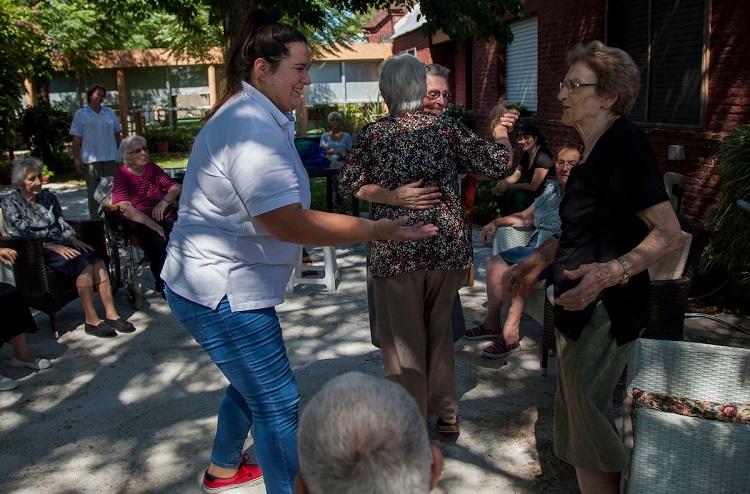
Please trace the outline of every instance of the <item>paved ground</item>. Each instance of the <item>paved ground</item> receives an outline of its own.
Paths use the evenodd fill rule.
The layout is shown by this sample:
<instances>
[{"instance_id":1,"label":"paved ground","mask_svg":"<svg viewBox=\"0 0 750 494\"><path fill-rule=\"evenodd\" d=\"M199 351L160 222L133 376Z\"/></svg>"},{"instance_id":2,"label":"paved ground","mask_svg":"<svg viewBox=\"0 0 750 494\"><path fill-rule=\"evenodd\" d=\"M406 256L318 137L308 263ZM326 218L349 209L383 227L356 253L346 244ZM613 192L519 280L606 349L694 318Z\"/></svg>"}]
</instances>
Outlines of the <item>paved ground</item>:
<instances>
[{"instance_id":1,"label":"paved ground","mask_svg":"<svg viewBox=\"0 0 750 494\"><path fill-rule=\"evenodd\" d=\"M17 390L0 394L0 483L2 492L23 494L136 493L195 493L210 452L218 404L226 381L188 334L173 319L166 304L147 289L144 309L133 313L121 290L117 295L118 307L139 331L108 340L89 337L83 332L80 305L73 301L58 315L64 332L57 341L51 338L47 316L37 315L40 331L28 338L34 352L54 359L54 368L34 373L9 368L10 347L0 348L0 372L20 380ZM479 355L483 344L458 344L456 358L462 433L456 442L445 442L435 437L447 459L440 487L449 493L564 493L576 491L573 470L553 457L551 436L554 359L550 364L550 377L541 377L536 353L541 330L531 319L522 326L522 351L505 361L488 361ZM337 250L342 279L337 292L329 295L322 287L299 287L279 309L290 358L305 402L327 379L353 369L380 376L383 369L378 351L370 345L365 295L363 246L354 246ZM484 266L489 248L475 245L479 268L475 287L460 290L468 325L479 321L483 310ZM688 323L694 338L750 346L750 337L728 332L705 320L692 320ZM80 186L53 186L70 218L85 216L86 206ZM263 488L232 491L241 494L263 492ZM152 283L145 275L143 285Z\"/></svg>"}]
</instances>

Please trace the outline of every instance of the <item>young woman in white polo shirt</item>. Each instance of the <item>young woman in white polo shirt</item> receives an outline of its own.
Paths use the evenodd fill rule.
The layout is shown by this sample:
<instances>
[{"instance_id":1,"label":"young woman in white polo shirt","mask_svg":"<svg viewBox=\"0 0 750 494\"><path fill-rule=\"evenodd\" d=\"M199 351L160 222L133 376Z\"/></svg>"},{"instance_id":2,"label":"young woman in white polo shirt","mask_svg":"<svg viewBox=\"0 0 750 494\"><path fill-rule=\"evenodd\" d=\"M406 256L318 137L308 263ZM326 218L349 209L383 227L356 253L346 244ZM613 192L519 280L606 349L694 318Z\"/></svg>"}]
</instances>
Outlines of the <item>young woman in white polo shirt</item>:
<instances>
[{"instance_id":1,"label":"young woman in white polo shirt","mask_svg":"<svg viewBox=\"0 0 750 494\"><path fill-rule=\"evenodd\" d=\"M299 254L299 244L335 245L379 239L420 240L437 234L437 227L430 225L405 226L405 219L374 221L310 210L309 180L293 144L294 127L287 114L302 103L303 86L309 85L310 54L304 34L258 11L247 19L242 33L237 38L227 60L225 92L210 113L193 146L183 186L178 220L171 235L162 276L166 283L166 296L174 315L208 353L230 382L220 406L217 430L209 466L202 482L205 492L217 492L264 481L268 494L291 493L298 467L296 445L299 393L288 361L275 306L283 302L284 288ZM242 456L243 445L251 426L260 469Z\"/></svg>"}]
</instances>

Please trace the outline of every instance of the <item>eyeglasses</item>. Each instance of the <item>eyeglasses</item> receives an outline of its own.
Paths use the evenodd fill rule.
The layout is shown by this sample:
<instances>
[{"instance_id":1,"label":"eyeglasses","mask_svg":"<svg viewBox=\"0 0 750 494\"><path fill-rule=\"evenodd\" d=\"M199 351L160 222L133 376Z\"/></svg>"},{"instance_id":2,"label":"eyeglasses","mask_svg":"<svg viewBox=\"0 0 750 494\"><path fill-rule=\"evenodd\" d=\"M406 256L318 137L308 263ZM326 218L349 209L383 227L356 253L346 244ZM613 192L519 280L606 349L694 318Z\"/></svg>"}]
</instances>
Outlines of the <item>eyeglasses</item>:
<instances>
[{"instance_id":1,"label":"eyeglasses","mask_svg":"<svg viewBox=\"0 0 750 494\"><path fill-rule=\"evenodd\" d=\"M577 165L578 164L578 160L558 160L557 159L556 164L560 166L566 166L573 167Z\"/></svg>"},{"instance_id":2,"label":"eyeglasses","mask_svg":"<svg viewBox=\"0 0 750 494\"><path fill-rule=\"evenodd\" d=\"M129 154L137 154L142 152L146 153L148 152L147 147L142 147L129 151L128 155Z\"/></svg>"},{"instance_id":3,"label":"eyeglasses","mask_svg":"<svg viewBox=\"0 0 750 494\"><path fill-rule=\"evenodd\" d=\"M431 91L427 91L427 98L431 100L435 100L441 97L441 95L444 99L448 100L449 99L451 95L450 91L442 91L435 90Z\"/></svg>"},{"instance_id":4,"label":"eyeglasses","mask_svg":"<svg viewBox=\"0 0 750 494\"><path fill-rule=\"evenodd\" d=\"M582 87L593 86L600 86L600 83L582 83L578 81L563 80L559 84L559 89L561 90L564 88L570 91L574 91Z\"/></svg>"}]
</instances>

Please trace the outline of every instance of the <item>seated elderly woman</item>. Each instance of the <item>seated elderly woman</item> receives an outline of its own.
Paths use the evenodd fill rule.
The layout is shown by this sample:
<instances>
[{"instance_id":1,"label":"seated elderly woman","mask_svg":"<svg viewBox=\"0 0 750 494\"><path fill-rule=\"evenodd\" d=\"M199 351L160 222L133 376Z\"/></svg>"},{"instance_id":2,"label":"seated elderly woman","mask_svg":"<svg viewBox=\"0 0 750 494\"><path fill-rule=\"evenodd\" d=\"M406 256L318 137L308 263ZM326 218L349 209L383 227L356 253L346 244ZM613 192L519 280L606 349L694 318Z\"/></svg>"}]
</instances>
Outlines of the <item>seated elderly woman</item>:
<instances>
[{"instance_id":1,"label":"seated elderly woman","mask_svg":"<svg viewBox=\"0 0 750 494\"><path fill-rule=\"evenodd\" d=\"M438 416L438 431L447 434L459 434L454 375L454 358L451 311L458 287L472 263L472 250L470 230L458 191L458 173L470 173L493 178L501 177L510 164L510 143L505 125L499 122L493 130L494 143L480 137L453 119L423 111L423 99L426 92L426 74L424 66L412 55L397 55L381 64L379 86L389 111L388 116L366 127L362 132L339 175L341 193L349 195L369 183L391 190L422 179L424 187L438 187L441 201L432 207L418 210L378 203L370 204L371 219L408 217L408 224L429 223L439 227L439 235L421 242L374 241L370 243L369 269L372 274L377 333L380 339L386 377L402 385L416 401L423 416L431 413Z\"/></svg>"},{"instance_id":2,"label":"seated elderly woman","mask_svg":"<svg viewBox=\"0 0 750 494\"><path fill-rule=\"evenodd\" d=\"M181 194L181 186L173 180L157 165L150 161L145 139L138 135L133 135L122 140L119 149L123 165L115 172L111 202L122 214L122 221L125 231L137 238L148 258L151 271L155 281L155 288L164 298L164 283L160 276L165 259L168 238L177 215L172 203Z\"/></svg>"},{"instance_id":3,"label":"seated elderly woman","mask_svg":"<svg viewBox=\"0 0 750 494\"><path fill-rule=\"evenodd\" d=\"M21 367L36 370L51 368L52 364L47 358L36 358L30 352L26 342L25 333L33 333L37 331L37 327L26 302L20 292L12 285L0 282L0 312L3 316L3 323L0 327L0 346L7 342L11 343L13 351L13 356L10 362L11 367ZM15 250L8 248L0 247L0 262L7 265L14 264L17 254ZM0 374L0 391L8 391L16 388L19 384L14 380Z\"/></svg>"},{"instance_id":4,"label":"seated elderly woman","mask_svg":"<svg viewBox=\"0 0 750 494\"><path fill-rule=\"evenodd\" d=\"M12 172L12 184L16 189L2 199L1 205L8 236L19 238L43 240L46 251L46 261L53 270L74 280L85 313L85 330L87 334L100 337L114 337L119 332L133 332L135 327L120 317L114 304L112 292L106 266L102 259L94 252L91 246L76 238L74 229L63 219L60 203L54 194L42 188L41 176L42 162L33 156L14 161ZM98 317L94 304L94 287L98 291L107 316L103 320Z\"/></svg>"}]
</instances>

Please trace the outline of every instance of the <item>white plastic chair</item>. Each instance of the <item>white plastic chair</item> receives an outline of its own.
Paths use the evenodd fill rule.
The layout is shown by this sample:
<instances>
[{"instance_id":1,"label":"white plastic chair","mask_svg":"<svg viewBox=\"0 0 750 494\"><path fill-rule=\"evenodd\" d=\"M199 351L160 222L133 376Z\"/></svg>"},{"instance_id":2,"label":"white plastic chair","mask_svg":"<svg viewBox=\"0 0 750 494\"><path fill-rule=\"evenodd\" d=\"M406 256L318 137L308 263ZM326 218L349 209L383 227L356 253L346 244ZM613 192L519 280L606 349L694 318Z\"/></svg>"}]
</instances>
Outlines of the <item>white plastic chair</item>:
<instances>
[{"instance_id":1,"label":"white plastic chair","mask_svg":"<svg viewBox=\"0 0 750 494\"><path fill-rule=\"evenodd\" d=\"M335 247L331 246L321 247L323 251L324 262L324 266L315 266L305 265L302 260L302 252L301 248L297 264L294 269L287 285L287 292L292 293L295 285L307 284L316 285L325 285L328 292L333 293L337 290L337 281L341 280L337 265ZM303 276L303 272L310 272L314 272L314 276Z\"/></svg>"}]
</instances>

